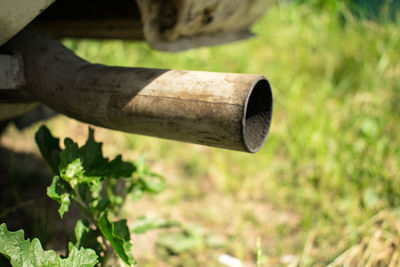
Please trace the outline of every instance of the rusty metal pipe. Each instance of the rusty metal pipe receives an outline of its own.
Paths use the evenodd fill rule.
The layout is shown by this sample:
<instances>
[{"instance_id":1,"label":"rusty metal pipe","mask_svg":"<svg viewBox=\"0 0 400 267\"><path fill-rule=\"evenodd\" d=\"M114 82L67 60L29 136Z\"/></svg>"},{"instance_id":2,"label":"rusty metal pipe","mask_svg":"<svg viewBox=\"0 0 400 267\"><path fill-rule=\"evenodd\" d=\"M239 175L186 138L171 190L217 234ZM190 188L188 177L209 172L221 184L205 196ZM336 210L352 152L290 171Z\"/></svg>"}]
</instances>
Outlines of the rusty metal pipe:
<instances>
[{"instance_id":1,"label":"rusty metal pipe","mask_svg":"<svg viewBox=\"0 0 400 267\"><path fill-rule=\"evenodd\" d=\"M113 67L89 63L77 56L58 42L31 30L25 30L8 42L7 47L21 54L24 61L26 90L40 101L57 111L79 120L107 128L128 132L229 149L254 153L262 147L269 130L272 113L272 93L268 82L262 75L237 74L174 70Z\"/></svg>"}]
</instances>

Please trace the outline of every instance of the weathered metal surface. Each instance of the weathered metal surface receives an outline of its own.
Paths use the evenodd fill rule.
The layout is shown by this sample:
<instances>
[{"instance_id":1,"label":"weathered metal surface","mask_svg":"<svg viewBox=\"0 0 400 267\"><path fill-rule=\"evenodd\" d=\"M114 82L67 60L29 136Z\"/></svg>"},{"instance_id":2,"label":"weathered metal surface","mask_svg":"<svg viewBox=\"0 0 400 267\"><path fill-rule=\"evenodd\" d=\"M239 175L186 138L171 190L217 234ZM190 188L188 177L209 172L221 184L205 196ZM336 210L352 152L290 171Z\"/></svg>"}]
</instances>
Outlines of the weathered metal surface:
<instances>
[{"instance_id":1,"label":"weathered metal surface","mask_svg":"<svg viewBox=\"0 0 400 267\"><path fill-rule=\"evenodd\" d=\"M200 1L196 0L136 0L139 6L141 11L145 37L148 43L154 48L162 50L171 51L181 50L195 47L233 41L240 39L250 37L249 26L255 22L275 0L204 0Z\"/></svg>"},{"instance_id":2,"label":"weathered metal surface","mask_svg":"<svg viewBox=\"0 0 400 267\"><path fill-rule=\"evenodd\" d=\"M30 111L39 104L30 96L25 92L19 89L25 86L25 81L23 71L22 63L16 56L6 55L0 55L0 121L1 121L13 118Z\"/></svg>"},{"instance_id":3,"label":"weathered metal surface","mask_svg":"<svg viewBox=\"0 0 400 267\"><path fill-rule=\"evenodd\" d=\"M145 0L118 0L114 1L102 0L93 1L87 0L58 0L34 21L34 26L54 37L114 38L121 39L145 40L155 49L170 51L177 51L201 46L219 44L247 38L253 35L249 31L250 25L256 21L275 0Z\"/></svg>"},{"instance_id":4,"label":"weathered metal surface","mask_svg":"<svg viewBox=\"0 0 400 267\"><path fill-rule=\"evenodd\" d=\"M34 18L44 10L52 3L56 0L0 0L0 46L4 43L17 33L23 28Z\"/></svg>"},{"instance_id":5,"label":"weathered metal surface","mask_svg":"<svg viewBox=\"0 0 400 267\"><path fill-rule=\"evenodd\" d=\"M202 46L229 42L247 38L251 36L249 29L250 25L256 21L275 0L135 0L120 0L114 1L100 0L96 1L82 0L58 0L50 9L42 12L56 0L0 0L0 45L8 40L34 19L38 15L43 12L34 22L35 26L55 37L108 38L140 40L145 39L153 48L168 51L177 51Z\"/></svg>"},{"instance_id":6,"label":"weathered metal surface","mask_svg":"<svg viewBox=\"0 0 400 267\"><path fill-rule=\"evenodd\" d=\"M0 55L0 90L4 90L17 89L23 87L25 83L23 72L23 68L21 62L17 57L9 55Z\"/></svg>"},{"instance_id":7,"label":"weathered metal surface","mask_svg":"<svg viewBox=\"0 0 400 267\"><path fill-rule=\"evenodd\" d=\"M24 59L25 76L27 85L25 89L38 99L55 110L82 121L117 130L200 144L250 152L257 152L264 142L269 129L272 113L272 93L268 82L262 75L234 74L171 70L111 67L91 64L79 58L59 43L29 30L25 30L8 42L7 47L20 53Z\"/></svg>"}]
</instances>

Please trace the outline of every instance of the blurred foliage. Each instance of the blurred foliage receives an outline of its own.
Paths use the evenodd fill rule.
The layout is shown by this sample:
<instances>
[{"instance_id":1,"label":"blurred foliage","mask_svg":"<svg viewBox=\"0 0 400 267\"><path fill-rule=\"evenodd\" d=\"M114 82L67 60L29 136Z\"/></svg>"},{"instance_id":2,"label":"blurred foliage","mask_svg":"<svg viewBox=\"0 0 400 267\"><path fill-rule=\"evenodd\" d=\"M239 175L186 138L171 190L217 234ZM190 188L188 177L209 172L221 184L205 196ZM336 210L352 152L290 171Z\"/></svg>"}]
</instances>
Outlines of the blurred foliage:
<instances>
[{"instance_id":1,"label":"blurred foliage","mask_svg":"<svg viewBox=\"0 0 400 267\"><path fill-rule=\"evenodd\" d=\"M312 6L318 10L324 10L330 12L333 14L337 14L343 11L352 11L356 16L365 18L382 20L384 21L388 19L396 19L400 6L400 0L344 0L340 1L330 0L298 0L295 2L302 4L307 4Z\"/></svg>"},{"instance_id":2,"label":"blurred foliage","mask_svg":"<svg viewBox=\"0 0 400 267\"><path fill-rule=\"evenodd\" d=\"M321 1L315 0L302 3L281 3L272 8L253 28L256 38L241 42L171 54L151 50L145 43L113 41L64 40L65 44L90 61L112 65L205 70L226 72L259 73L265 75L272 84L274 96L274 113L271 131L264 147L257 155L247 155L214 149L200 149L181 144L127 135L123 142L128 150L133 148L146 151L150 158L163 159L166 165L182 170L182 180L171 180L173 190L169 199L162 200L174 204L197 202L203 203L212 192L218 192L222 199L214 205L223 205L224 200L232 202L229 212L238 215L233 219L224 212L196 211L192 217L205 223L220 225L230 237L228 251L243 260L255 258L255 248L242 241L251 238L243 232L249 225L253 232L263 240L271 240L264 250L270 267L283 262L278 259L284 256L303 266L324 266L338 258L344 247L351 247L373 233L366 231L351 231L380 211L385 210L394 217L400 204L400 141L398 137L400 130L399 118L400 108L400 28L395 15L391 20L379 13L379 23L364 18L354 11L353 5L347 6L344 1ZM275 222L267 207L270 203L280 214L290 211L293 217L282 223ZM376 10L377 1L370 1L370 10ZM247 202L251 207L249 211L245 207Z\"/></svg>"}]
</instances>

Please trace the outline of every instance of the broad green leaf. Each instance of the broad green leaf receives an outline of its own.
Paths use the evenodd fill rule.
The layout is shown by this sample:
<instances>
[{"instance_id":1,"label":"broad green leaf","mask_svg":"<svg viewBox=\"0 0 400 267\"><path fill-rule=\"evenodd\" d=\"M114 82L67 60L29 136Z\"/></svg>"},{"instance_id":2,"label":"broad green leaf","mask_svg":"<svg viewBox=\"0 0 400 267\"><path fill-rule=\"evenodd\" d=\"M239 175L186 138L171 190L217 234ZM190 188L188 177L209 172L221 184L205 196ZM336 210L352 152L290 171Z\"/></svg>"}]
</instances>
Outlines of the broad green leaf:
<instances>
[{"instance_id":1,"label":"broad green leaf","mask_svg":"<svg viewBox=\"0 0 400 267\"><path fill-rule=\"evenodd\" d=\"M179 222L166 220L161 218L146 218L145 216L141 216L134 222L131 229L133 233L140 234L144 233L150 230L164 228L168 228L182 225Z\"/></svg>"},{"instance_id":2,"label":"broad green leaf","mask_svg":"<svg viewBox=\"0 0 400 267\"><path fill-rule=\"evenodd\" d=\"M64 143L65 149L61 151L60 156L60 164L59 168L65 169L63 168L65 168L71 163L78 159L80 155L79 154L79 147L77 143L73 142L73 140L69 138L65 138L64 141Z\"/></svg>"},{"instance_id":3,"label":"broad green leaf","mask_svg":"<svg viewBox=\"0 0 400 267\"><path fill-rule=\"evenodd\" d=\"M121 156L117 156L111 163L108 159L103 157L102 150L102 143L96 142L94 139L94 133L93 129L89 128L88 140L83 147L79 148L78 144L67 138L64 141L65 149L60 152L60 164L58 168L61 178L71 183L73 187L80 183L85 183L89 184L93 183L98 184L101 179L109 178L130 177L135 170L135 166L131 163L127 162L123 162Z\"/></svg>"},{"instance_id":4,"label":"broad green leaf","mask_svg":"<svg viewBox=\"0 0 400 267\"><path fill-rule=\"evenodd\" d=\"M135 170L135 166L131 163L122 161L122 157L120 155L110 162L108 159L103 157L102 150L102 143L94 141L94 129L89 128L88 140L84 146L80 149L80 153L86 173L85 174L89 176L97 176L113 178L126 177L130 177Z\"/></svg>"},{"instance_id":5,"label":"broad green leaf","mask_svg":"<svg viewBox=\"0 0 400 267\"><path fill-rule=\"evenodd\" d=\"M0 225L0 253L10 260L10 263L15 267L25 266L46 267L88 267L94 266L98 261L97 256L93 250L89 249L81 249L79 250L70 245L70 254L68 258L62 259L56 255L55 251L51 250L45 251L42 247L39 240L36 238L31 241L29 239L25 239L23 230L21 230L14 232L9 231L4 223Z\"/></svg>"},{"instance_id":6,"label":"broad green leaf","mask_svg":"<svg viewBox=\"0 0 400 267\"><path fill-rule=\"evenodd\" d=\"M88 138L84 146L80 149L80 153L84 161L85 166L88 167L92 168L93 167L97 167L108 163L108 160L103 157L102 150L102 143L100 142L96 142L94 139L94 130L91 128L89 128Z\"/></svg>"},{"instance_id":7,"label":"broad green leaf","mask_svg":"<svg viewBox=\"0 0 400 267\"><path fill-rule=\"evenodd\" d=\"M108 219L108 214L105 213L98 221L98 226L102 233L110 243L116 252L124 262L130 266L137 264L131 252L132 246L130 240L130 236L129 229L127 226L126 220L122 220L115 222L110 222L109 217Z\"/></svg>"},{"instance_id":8,"label":"broad green leaf","mask_svg":"<svg viewBox=\"0 0 400 267\"><path fill-rule=\"evenodd\" d=\"M75 247L72 243L69 243L68 246L69 251L68 258L62 259L60 259L60 266L71 267L91 267L95 266L98 262L98 257L95 252L94 250L90 249L81 248L79 249Z\"/></svg>"},{"instance_id":9,"label":"broad green leaf","mask_svg":"<svg viewBox=\"0 0 400 267\"><path fill-rule=\"evenodd\" d=\"M47 162L48 163L55 174L58 174L58 167L60 163L60 154L61 150L59 146L59 139L52 136L52 135L46 126L41 126L39 130L36 132L35 137L36 142L42 155Z\"/></svg>"},{"instance_id":10,"label":"broad green leaf","mask_svg":"<svg viewBox=\"0 0 400 267\"><path fill-rule=\"evenodd\" d=\"M128 162L123 162L122 159L121 155L119 155L109 163L107 168L105 170L106 172L106 176L116 178L123 177L127 177L125 178L131 177L132 173L136 170L136 168L132 163Z\"/></svg>"},{"instance_id":11,"label":"broad green leaf","mask_svg":"<svg viewBox=\"0 0 400 267\"><path fill-rule=\"evenodd\" d=\"M47 195L51 198L56 201L60 204L59 210L58 210L61 217L62 218L65 212L67 212L69 208L70 203L70 199L69 188L68 184L64 181L58 176L54 176L52 183L47 189Z\"/></svg>"},{"instance_id":12,"label":"broad green leaf","mask_svg":"<svg viewBox=\"0 0 400 267\"><path fill-rule=\"evenodd\" d=\"M24 231L20 230L15 232L10 232L4 223L0 225L0 253L9 259L11 264L15 267L16 266L54 266L57 262L57 257L55 251L45 251L43 250L39 240L35 238L32 241L24 239Z\"/></svg>"}]
</instances>

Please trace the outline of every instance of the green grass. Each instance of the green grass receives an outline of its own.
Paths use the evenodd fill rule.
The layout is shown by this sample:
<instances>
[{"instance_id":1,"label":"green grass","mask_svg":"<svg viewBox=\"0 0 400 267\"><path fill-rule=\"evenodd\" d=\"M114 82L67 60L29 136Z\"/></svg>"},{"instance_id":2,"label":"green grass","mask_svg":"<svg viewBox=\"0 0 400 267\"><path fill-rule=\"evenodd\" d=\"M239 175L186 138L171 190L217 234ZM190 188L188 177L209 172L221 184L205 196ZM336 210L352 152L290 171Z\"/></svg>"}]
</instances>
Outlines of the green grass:
<instances>
[{"instance_id":1,"label":"green grass","mask_svg":"<svg viewBox=\"0 0 400 267\"><path fill-rule=\"evenodd\" d=\"M379 212L395 218L392 225L385 226L392 235L383 239L385 244L394 238L398 242L400 233L394 226L400 221L396 215L400 210L400 119L400 27L394 22L379 23L354 18L347 10L336 13L329 9L319 9L305 5L281 5L274 6L253 28L258 37L236 43L172 54L153 51L146 44L116 41L85 41L64 40L65 44L90 61L111 65L168 68L263 74L271 81L274 97L274 115L270 134L264 147L257 155L251 155L131 135L108 136L105 146L115 144L117 150L136 156L142 152L163 171L167 173L168 189L164 196L157 197L146 202L153 211L202 225L209 233L222 236L226 242L222 249L205 248L177 256L169 256L157 251L141 259L144 266L180 265L189 266L218 266L216 259L219 253L227 253L255 266L257 253L263 252L263 265L268 266L283 265L282 255L296 266L324 266L333 261L346 250L373 236L381 227L374 222L365 229L359 227ZM381 261L391 262L394 251ZM357 254L360 259L368 254L366 249ZM372 266L380 261L373 254L371 260ZM262 241L256 247L257 237Z\"/></svg>"}]
</instances>

